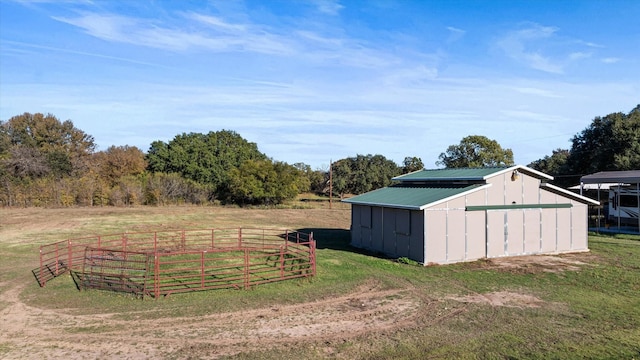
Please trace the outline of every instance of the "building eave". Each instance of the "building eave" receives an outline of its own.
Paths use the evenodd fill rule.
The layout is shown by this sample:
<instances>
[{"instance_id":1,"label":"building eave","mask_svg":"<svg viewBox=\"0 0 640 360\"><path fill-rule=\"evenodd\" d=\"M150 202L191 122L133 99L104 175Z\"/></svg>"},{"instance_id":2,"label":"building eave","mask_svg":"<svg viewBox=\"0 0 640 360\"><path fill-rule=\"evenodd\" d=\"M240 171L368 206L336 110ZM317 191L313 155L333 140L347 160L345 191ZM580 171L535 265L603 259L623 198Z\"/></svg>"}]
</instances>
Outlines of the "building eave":
<instances>
[{"instance_id":1,"label":"building eave","mask_svg":"<svg viewBox=\"0 0 640 360\"><path fill-rule=\"evenodd\" d=\"M600 205L600 202L581 195L575 193L557 186L547 183L540 184L540 188L556 193L558 193L566 197L585 203L593 205Z\"/></svg>"}]
</instances>

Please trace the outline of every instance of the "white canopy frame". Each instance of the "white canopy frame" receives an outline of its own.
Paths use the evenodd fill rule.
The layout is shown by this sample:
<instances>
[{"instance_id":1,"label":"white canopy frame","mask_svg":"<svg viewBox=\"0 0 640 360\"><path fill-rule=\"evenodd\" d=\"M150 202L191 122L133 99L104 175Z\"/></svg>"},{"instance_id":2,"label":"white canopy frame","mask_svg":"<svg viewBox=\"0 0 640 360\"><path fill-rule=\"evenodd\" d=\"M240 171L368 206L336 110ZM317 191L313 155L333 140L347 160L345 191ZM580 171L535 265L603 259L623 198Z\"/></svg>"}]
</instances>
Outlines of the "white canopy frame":
<instances>
[{"instance_id":1,"label":"white canopy frame","mask_svg":"<svg viewBox=\"0 0 640 360\"><path fill-rule=\"evenodd\" d=\"M615 184L619 187L623 185L628 185L633 188L635 186L637 200L638 212L639 216L638 217L637 230L640 234L640 170L632 170L628 171L617 171L601 172L581 177L580 194L582 194L585 184L598 184L598 201L600 201L600 192L602 184ZM618 213L617 220L617 227L621 229L620 213ZM620 192L617 192L617 200L620 204ZM599 226L600 212L600 208L598 208L598 228Z\"/></svg>"}]
</instances>

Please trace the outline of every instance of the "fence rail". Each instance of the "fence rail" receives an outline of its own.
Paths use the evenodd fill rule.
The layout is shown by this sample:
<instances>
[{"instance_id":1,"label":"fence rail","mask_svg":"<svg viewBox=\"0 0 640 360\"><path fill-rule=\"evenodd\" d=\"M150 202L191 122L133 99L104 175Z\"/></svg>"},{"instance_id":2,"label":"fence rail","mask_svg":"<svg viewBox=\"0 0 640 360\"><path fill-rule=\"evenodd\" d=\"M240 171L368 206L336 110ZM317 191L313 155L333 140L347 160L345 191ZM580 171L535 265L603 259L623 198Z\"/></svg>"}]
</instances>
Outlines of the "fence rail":
<instances>
[{"instance_id":1,"label":"fence rail","mask_svg":"<svg viewBox=\"0 0 640 360\"><path fill-rule=\"evenodd\" d=\"M40 270L37 276L40 286L45 286L48 281L69 271L80 289L97 289L131 293L141 297L148 296L158 297L174 293L224 288L245 288L265 283L303 277L316 276L315 245L313 234L287 230L269 229L241 228L229 229L186 230L145 233L127 233L78 238L40 246Z\"/></svg>"}]
</instances>

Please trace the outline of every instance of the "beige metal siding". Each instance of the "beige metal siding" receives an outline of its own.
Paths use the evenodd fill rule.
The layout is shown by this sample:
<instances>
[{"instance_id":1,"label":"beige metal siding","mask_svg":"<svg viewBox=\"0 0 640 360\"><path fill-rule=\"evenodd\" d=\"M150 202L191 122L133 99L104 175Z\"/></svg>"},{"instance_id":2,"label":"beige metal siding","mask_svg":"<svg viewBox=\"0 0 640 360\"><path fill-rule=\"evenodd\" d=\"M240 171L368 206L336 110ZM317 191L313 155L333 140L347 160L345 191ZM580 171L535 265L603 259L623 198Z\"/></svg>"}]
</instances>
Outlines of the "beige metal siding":
<instances>
[{"instance_id":1,"label":"beige metal siding","mask_svg":"<svg viewBox=\"0 0 640 360\"><path fill-rule=\"evenodd\" d=\"M479 205L501 205L505 204L504 178L502 176L494 178L487 179L487 183L493 185L486 189L487 198L485 204L476 204Z\"/></svg>"},{"instance_id":2,"label":"beige metal siding","mask_svg":"<svg viewBox=\"0 0 640 360\"><path fill-rule=\"evenodd\" d=\"M465 228L465 212L464 208L456 208L448 210L447 223L446 221L447 231L446 239L447 245L447 262L456 262L465 260L466 247Z\"/></svg>"},{"instance_id":3,"label":"beige metal siding","mask_svg":"<svg viewBox=\"0 0 640 360\"><path fill-rule=\"evenodd\" d=\"M484 258L486 255L486 226L485 217L486 213L483 211L476 211L472 212L466 212L466 221L465 225L467 244L467 253L466 260L474 260Z\"/></svg>"},{"instance_id":4,"label":"beige metal siding","mask_svg":"<svg viewBox=\"0 0 640 360\"><path fill-rule=\"evenodd\" d=\"M558 251L558 217L557 213L558 209L542 209L542 233L541 253L552 253ZM553 204L558 202L557 195L556 195L547 191L539 190L540 203Z\"/></svg>"},{"instance_id":5,"label":"beige metal siding","mask_svg":"<svg viewBox=\"0 0 640 360\"><path fill-rule=\"evenodd\" d=\"M529 254L541 253L541 209L532 209L530 210L524 211L524 253Z\"/></svg>"},{"instance_id":6,"label":"beige metal siding","mask_svg":"<svg viewBox=\"0 0 640 360\"><path fill-rule=\"evenodd\" d=\"M447 219L446 223L447 231L446 239L447 245L447 262L457 262L465 260L466 248L465 225L465 204L466 206L465 197L460 197L446 202L447 211Z\"/></svg>"},{"instance_id":7,"label":"beige metal siding","mask_svg":"<svg viewBox=\"0 0 640 360\"><path fill-rule=\"evenodd\" d=\"M524 235L523 226L524 228L523 210L512 210L506 212L507 216L507 223L504 225L506 237L506 245L507 251L506 255L510 256L523 254L524 250L523 241L524 243Z\"/></svg>"},{"instance_id":8,"label":"beige metal siding","mask_svg":"<svg viewBox=\"0 0 640 360\"><path fill-rule=\"evenodd\" d=\"M507 174L504 174L500 177L503 181L505 196L503 204L523 204L523 178L525 177L522 173L515 182L511 180L511 173Z\"/></svg>"},{"instance_id":9,"label":"beige metal siding","mask_svg":"<svg viewBox=\"0 0 640 360\"><path fill-rule=\"evenodd\" d=\"M539 179L524 175L521 175L519 178L522 183L522 204L539 204L540 181Z\"/></svg>"},{"instance_id":10,"label":"beige metal siding","mask_svg":"<svg viewBox=\"0 0 640 360\"><path fill-rule=\"evenodd\" d=\"M425 238L426 245L426 257L425 264L430 263L446 263L446 253L447 249L446 238L446 233L447 227L442 225L447 223L447 215L445 211L429 211L429 208L426 212L426 222L425 227L426 239Z\"/></svg>"},{"instance_id":11,"label":"beige metal siding","mask_svg":"<svg viewBox=\"0 0 640 360\"><path fill-rule=\"evenodd\" d=\"M554 252L557 250L557 228L556 230L557 222L557 209L542 209L542 231L541 238L542 236L541 247L541 253L545 253Z\"/></svg>"},{"instance_id":12,"label":"beige metal siding","mask_svg":"<svg viewBox=\"0 0 640 360\"><path fill-rule=\"evenodd\" d=\"M465 212L466 255L465 260L475 260L487 257L486 256L486 226L485 211L473 211L471 212ZM465 205L487 205L487 190L483 190L467 195L465 199Z\"/></svg>"},{"instance_id":13,"label":"beige metal siding","mask_svg":"<svg viewBox=\"0 0 640 360\"><path fill-rule=\"evenodd\" d=\"M486 256L490 258L495 257L504 256L506 252L505 247L505 230L504 226L506 213L502 211L486 211L487 219L487 224L486 228L487 240L487 249Z\"/></svg>"},{"instance_id":14,"label":"beige metal siding","mask_svg":"<svg viewBox=\"0 0 640 360\"><path fill-rule=\"evenodd\" d=\"M572 234L572 250L577 251L584 250L588 250L588 205L577 202L574 201L572 211L572 225L573 229Z\"/></svg>"},{"instance_id":15,"label":"beige metal siding","mask_svg":"<svg viewBox=\"0 0 640 360\"><path fill-rule=\"evenodd\" d=\"M571 208L563 208L559 209L556 209L557 221L557 247L556 251L567 251L571 250Z\"/></svg>"}]
</instances>

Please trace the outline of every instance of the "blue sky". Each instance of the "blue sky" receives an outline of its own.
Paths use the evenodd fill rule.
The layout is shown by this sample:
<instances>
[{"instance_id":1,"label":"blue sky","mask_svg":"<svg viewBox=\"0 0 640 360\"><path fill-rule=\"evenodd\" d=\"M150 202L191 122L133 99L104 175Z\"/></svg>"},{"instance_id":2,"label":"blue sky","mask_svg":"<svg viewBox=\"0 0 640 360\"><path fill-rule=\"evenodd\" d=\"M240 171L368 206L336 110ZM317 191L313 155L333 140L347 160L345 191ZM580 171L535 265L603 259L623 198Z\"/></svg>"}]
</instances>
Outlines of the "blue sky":
<instances>
[{"instance_id":1,"label":"blue sky","mask_svg":"<svg viewBox=\"0 0 640 360\"><path fill-rule=\"evenodd\" d=\"M640 102L640 0L431 1L427 0L361 0L134 1L50 0L17 1L0 0L0 120L27 112L51 113L93 136L100 151L112 145L134 145L146 152L154 140L169 141L181 133L234 130L274 160L306 163L315 168L327 168L329 161L362 154L380 154L400 164L406 156L420 156L427 168L434 168L440 154L467 135L484 135L513 150L516 163L525 164L548 155L556 148L570 148L570 138L588 126L594 117L620 111L627 113Z\"/></svg>"}]
</instances>

